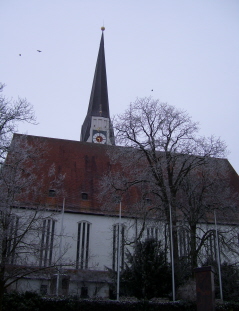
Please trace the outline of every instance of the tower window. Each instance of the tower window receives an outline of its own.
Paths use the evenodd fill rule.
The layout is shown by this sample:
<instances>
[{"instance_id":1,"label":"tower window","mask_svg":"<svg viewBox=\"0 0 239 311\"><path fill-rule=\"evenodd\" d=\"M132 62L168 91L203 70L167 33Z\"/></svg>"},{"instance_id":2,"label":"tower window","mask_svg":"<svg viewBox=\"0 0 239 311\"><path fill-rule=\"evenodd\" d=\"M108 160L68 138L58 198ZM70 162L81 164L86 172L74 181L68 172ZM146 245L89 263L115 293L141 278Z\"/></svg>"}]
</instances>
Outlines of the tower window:
<instances>
[{"instance_id":1,"label":"tower window","mask_svg":"<svg viewBox=\"0 0 239 311\"><path fill-rule=\"evenodd\" d=\"M82 200L88 200L88 193L83 193L81 194Z\"/></svg>"}]
</instances>

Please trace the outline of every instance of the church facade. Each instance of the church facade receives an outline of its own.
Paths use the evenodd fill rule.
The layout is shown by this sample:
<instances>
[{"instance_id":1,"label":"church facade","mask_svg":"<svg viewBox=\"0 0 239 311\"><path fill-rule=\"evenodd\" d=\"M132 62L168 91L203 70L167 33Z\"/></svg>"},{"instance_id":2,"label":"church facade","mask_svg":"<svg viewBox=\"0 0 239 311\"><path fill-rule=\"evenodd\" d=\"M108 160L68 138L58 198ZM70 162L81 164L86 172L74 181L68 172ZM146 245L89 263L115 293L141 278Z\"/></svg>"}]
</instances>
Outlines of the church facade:
<instances>
[{"instance_id":1,"label":"church facade","mask_svg":"<svg viewBox=\"0 0 239 311\"><path fill-rule=\"evenodd\" d=\"M14 135L12 144L18 144L23 148L27 145L31 147L31 151L38 147L45 151L39 152L37 167L33 165L34 161L33 157L28 158L27 163L32 179L31 184L27 184L28 191L23 195L18 192L10 210L15 213L20 220L13 222L11 233L21 229L21 220L35 219L36 225L31 237L32 255L23 260L22 256L12 252L11 263L15 267L21 259L23 264L29 266L37 271L33 273L27 273L10 287L11 290L31 290L46 294L78 295L82 297L110 297L115 283L108 270L117 271L117 266L124 267L126 249L133 250L133 244L127 245L126 241L134 241L137 237L142 228L142 220L124 210L123 202L114 202L112 209L106 209L103 197L99 194L102 188L101 179L112 167L109 153L116 148L113 129L110 117L104 49L104 34L102 30L99 50L87 114L81 129L81 141L75 141L17 134ZM142 240L150 237L160 240L165 240L168 236L168 226L165 222L150 218L144 225L144 229L141 233ZM179 256L186 256L187 240L183 232L179 237ZM239 176L231 169L237 180ZM38 210L38 217L34 214ZM233 225L237 226L237 219ZM11 154L8 159L11 163ZM29 177L26 172L26 181ZM209 247L214 248L214 244Z\"/></svg>"}]
</instances>

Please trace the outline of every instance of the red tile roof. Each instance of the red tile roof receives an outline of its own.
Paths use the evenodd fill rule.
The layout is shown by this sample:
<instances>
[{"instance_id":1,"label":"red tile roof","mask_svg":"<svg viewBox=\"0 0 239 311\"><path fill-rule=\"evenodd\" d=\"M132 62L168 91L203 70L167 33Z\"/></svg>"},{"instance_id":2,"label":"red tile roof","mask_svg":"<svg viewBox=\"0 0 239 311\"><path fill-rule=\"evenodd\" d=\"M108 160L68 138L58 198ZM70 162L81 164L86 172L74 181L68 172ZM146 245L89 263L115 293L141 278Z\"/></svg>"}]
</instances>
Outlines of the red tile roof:
<instances>
[{"instance_id":1,"label":"red tile roof","mask_svg":"<svg viewBox=\"0 0 239 311\"><path fill-rule=\"evenodd\" d=\"M75 141L26 135L26 137L29 144L32 145L36 144L38 146L42 145L46 151L44 155L42 155L43 160L41 168L37 167L34 171L38 180L44 179L41 187L39 187L39 195L44 202L50 206L62 206L63 198L65 198L65 205L68 210L83 212L102 213L100 210L98 197L99 191L99 182L100 178L110 168L110 162L107 153L108 148L112 148L112 146ZM54 180L60 174L64 177L62 183L58 185ZM56 197L48 197L49 190L56 190ZM15 134L13 140L19 139L23 136L19 134ZM88 195L88 200L82 199L82 192ZM55 174L49 174L53 166L55 169Z\"/></svg>"},{"instance_id":2,"label":"red tile roof","mask_svg":"<svg viewBox=\"0 0 239 311\"><path fill-rule=\"evenodd\" d=\"M120 147L75 141L26 135L27 140L30 145L42 146L45 151L41 156L43 160L41 167L37 166L33 169L38 181L42 180L42 185L39 181L39 189L37 198L24 198L24 204L28 205L41 203L51 208L55 207L62 208L63 198L65 198L65 208L67 211L97 214L105 214L101 208L102 204L99 199L100 185L101 177L114 167L110 162L109 156L107 152L112 148L118 148ZM238 175L230 164L227 159L221 159L224 163L230 173L230 177L231 187L235 188L239 194L239 179ZM49 190L56 190L56 197L49 197ZM20 140L24 135L15 134L13 140ZM132 195L135 199L137 195L137 190L133 190ZM57 179L60 175L64 177L60 183ZM89 197L86 199L82 198L82 192ZM53 167L55 170L55 174L49 174ZM111 214L118 214L118 210L109 212ZM128 200L131 199L129 194Z\"/></svg>"}]
</instances>

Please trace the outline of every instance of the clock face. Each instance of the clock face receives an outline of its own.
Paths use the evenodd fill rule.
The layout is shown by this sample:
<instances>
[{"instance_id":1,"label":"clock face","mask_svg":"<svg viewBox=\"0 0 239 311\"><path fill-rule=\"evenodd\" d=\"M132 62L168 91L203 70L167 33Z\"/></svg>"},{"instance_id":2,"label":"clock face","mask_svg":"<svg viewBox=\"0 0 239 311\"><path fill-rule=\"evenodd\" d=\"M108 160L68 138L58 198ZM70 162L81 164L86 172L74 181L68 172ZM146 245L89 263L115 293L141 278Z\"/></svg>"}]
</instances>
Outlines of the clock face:
<instances>
[{"instance_id":1,"label":"clock face","mask_svg":"<svg viewBox=\"0 0 239 311\"><path fill-rule=\"evenodd\" d=\"M105 144L106 142L106 138L105 134L101 133L102 132L98 132L94 134L93 137L93 142L96 143Z\"/></svg>"}]
</instances>

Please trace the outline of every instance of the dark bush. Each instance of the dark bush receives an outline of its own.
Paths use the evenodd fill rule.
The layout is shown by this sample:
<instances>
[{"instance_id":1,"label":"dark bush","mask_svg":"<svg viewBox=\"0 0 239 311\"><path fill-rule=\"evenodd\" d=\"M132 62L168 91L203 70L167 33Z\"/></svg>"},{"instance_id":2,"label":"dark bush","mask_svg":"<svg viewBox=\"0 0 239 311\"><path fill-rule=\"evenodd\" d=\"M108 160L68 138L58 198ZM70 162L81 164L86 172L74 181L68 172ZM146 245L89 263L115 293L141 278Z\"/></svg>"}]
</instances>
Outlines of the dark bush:
<instances>
[{"instance_id":1,"label":"dark bush","mask_svg":"<svg viewBox=\"0 0 239 311\"><path fill-rule=\"evenodd\" d=\"M150 299L156 297L167 297L171 291L171 277L169 265L166 260L164 251L162 250L161 243L153 239L147 239L146 241L137 243L133 255L129 251L126 253L127 261L125 269L122 274L121 279L121 290L124 290L124 296L132 296L136 297L140 299Z\"/></svg>"},{"instance_id":2,"label":"dark bush","mask_svg":"<svg viewBox=\"0 0 239 311\"><path fill-rule=\"evenodd\" d=\"M192 303L180 301L175 303L171 302L163 302L161 303L145 301L121 301L121 302L109 300L83 300L76 297L61 298L53 297L43 297L35 293L25 292L27 293L21 294L13 293L4 295L3 307L3 311L176 311L196 311L196 305ZM239 303L229 303L220 304L216 306L216 311L239 311Z\"/></svg>"},{"instance_id":3,"label":"dark bush","mask_svg":"<svg viewBox=\"0 0 239 311\"><path fill-rule=\"evenodd\" d=\"M195 305L183 302L179 302L175 303L170 302L160 303L144 301L145 300L132 302L130 301L123 301L121 302L109 300L83 300L76 298L78 297L73 298L41 297L39 294L27 292L23 294L11 293L13 294L7 294L4 296L3 307L3 311L72 311L162 311L169 311L174 310L181 311L191 311L196 310Z\"/></svg>"},{"instance_id":4,"label":"dark bush","mask_svg":"<svg viewBox=\"0 0 239 311\"><path fill-rule=\"evenodd\" d=\"M227 262L223 262L221 265L222 288L223 292L223 299L226 301L230 301L239 302L239 270L237 266L235 265L228 264ZM207 260L204 265L209 265L213 266L215 273L214 279L215 285L215 292L216 298L220 299L219 278L218 267L217 262L211 260Z\"/></svg>"}]
</instances>

